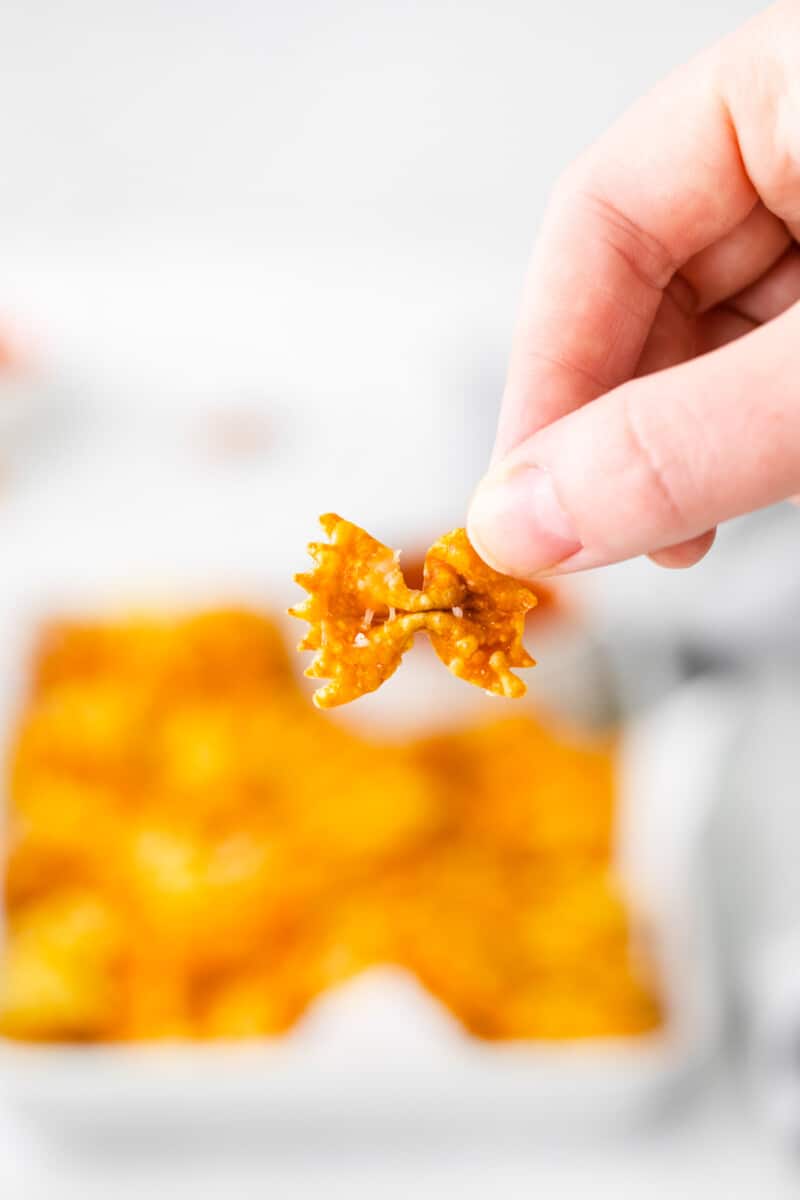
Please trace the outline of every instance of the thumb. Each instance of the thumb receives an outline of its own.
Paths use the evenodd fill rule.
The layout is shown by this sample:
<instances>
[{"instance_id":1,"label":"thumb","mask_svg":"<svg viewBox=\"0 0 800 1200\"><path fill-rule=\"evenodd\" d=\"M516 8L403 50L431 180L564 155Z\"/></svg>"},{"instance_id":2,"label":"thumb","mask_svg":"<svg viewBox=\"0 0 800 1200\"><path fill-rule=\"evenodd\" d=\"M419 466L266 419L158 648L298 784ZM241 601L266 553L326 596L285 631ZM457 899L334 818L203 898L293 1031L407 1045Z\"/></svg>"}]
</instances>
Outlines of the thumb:
<instances>
[{"instance_id":1,"label":"thumb","mask_svg":"<svg viewBox=\"0 0 800 1200\"><path fill-rule=\"evenodd\" d=\"M520 578L543 572L565 573L655 552L697 538L721 521L783 499L800 489L800 304L779 317L724 348L681 365L628 382L533 434L490 470L474 496L468 520L469 535L478 552L494 567Z\"/></svg>"}]
</instances>

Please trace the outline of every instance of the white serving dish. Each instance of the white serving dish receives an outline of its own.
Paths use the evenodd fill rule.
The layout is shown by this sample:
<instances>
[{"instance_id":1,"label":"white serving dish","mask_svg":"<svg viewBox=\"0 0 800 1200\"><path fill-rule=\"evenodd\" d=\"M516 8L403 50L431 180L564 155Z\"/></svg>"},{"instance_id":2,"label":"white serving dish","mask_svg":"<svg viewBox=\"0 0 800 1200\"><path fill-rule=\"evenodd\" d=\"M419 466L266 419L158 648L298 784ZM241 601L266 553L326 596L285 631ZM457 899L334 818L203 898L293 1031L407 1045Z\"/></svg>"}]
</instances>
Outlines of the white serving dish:
<instances>
[{"instance_id":1,"label":"white serving dish","mask_svg":"<svg viewBox=\"0 0 800 1200\"><path fill-rule=\"evenodd\" d=\"M647 1036L565 1044L486 1044L470 1038L410 977L395 969L373 970L322 998L293 1033L273 1042L74 1047L29 1046L0 1041L0 1087L17 1110L54 1131L90 1133L171 1128L198 1122L263 1128L351 1126L361 1133L372 1124L442 1126L464 1119L493 1123L579 1122L604 1125L638 1117L669 1097L709 1063L717 1048L721 1021L721 1002L701 866L703 831L716 797L721 762L737 732L739 706L736 692L719 683L692 684L630 727L623 738L619 852L620 868L658 964L668 1015L664 1029Z\"/></svg>"}]
</instances>

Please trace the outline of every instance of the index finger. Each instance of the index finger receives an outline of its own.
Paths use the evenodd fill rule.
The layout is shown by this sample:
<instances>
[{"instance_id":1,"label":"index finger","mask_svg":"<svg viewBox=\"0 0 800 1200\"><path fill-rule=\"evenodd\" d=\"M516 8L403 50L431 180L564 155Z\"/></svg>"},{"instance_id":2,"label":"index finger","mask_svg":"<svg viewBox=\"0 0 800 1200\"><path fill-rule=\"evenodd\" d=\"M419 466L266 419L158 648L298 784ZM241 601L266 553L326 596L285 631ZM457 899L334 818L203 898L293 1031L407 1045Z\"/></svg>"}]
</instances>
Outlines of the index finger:
<instances>
[{"instance_id":1,"label":"index finger","mask_svg":"<svg viewBox=\"0 0 800 1200\"><path fill-rule=\"evenodd\" d=\"M498 459L535 431L632 377L666 289L678 304L685 302L673 278L689 259L736 228L753 208L759 194L743 158L742 129L737 129L731 98L741 77L751 74L751 105L764 100L758 80L780 77L773 67L789 21L800 27L797 7L780 4L671 75L631 109L566 172L553 193L532 259L512 351L494 458ZM756 152L757 166L770 166ZM760 126L753 135L764 137Z\"/></svg>"}]
</instances>

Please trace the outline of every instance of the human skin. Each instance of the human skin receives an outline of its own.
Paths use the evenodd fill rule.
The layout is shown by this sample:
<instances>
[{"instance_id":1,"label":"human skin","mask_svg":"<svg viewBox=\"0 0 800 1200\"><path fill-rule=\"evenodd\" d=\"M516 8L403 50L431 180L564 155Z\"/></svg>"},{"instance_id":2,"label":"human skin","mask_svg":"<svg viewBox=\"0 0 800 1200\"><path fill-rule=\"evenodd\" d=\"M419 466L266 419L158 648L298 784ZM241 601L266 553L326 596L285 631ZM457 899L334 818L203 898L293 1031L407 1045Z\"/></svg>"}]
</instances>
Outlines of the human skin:
<instances>
[{"instance_id":1,"label":"human skin","mask_svg":"<svg viewBox=\"0 0 800 1200\"><path fill-rule=\"evenodd\" d=\"M493 567L519 577L572 572L645 554L664 567L689 567L708 553L717 523L800 493L800 154L800 0L782 0L674 73L630 109L562 175L554 187L530 266L512 351L492 462L472 501L467 528L475 548Z\"/></svg>"}]
</instances>

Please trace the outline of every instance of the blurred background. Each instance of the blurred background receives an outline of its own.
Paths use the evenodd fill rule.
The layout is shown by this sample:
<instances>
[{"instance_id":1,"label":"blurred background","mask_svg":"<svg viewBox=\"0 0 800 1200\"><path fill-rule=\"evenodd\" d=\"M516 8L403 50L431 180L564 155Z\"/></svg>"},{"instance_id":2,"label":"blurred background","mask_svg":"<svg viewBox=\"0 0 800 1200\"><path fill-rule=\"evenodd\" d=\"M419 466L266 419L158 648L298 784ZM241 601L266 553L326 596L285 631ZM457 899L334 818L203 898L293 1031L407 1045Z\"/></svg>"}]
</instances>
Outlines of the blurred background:
<instances>
[{"instance_id":1,"label":"blurred background","mask_svg":"<svg viewBox=\"0 0 800 1200\"><path fill-rule=\"evenodd\" d=\"M42 630L65 617L97 629L129 612L257 611L289 646L298 635L283 618L320 512L339 511L413 558L462 517L490 448L518 295L537 224L556 174L631 101L664 73L762 7L744 0L643 6L630 0L472 3L273 2L10 2L0 18L3 183L0 194L0 690L6 759L13 765L28 720L51 783L83 735L68 707L36 725L58 672L80 682L68 629L44 645ZM123 1057L97 1058L96 1028L70 1036L7 1018L0 1058L0 1184L8 1197L254 1193L403 1196L543 1188L574 1195L796 1195L794 1145L800 1126L800 897L794 876L800 837L795 803L798 639L797 512L781 507L724 528L712 556L687 575L632 562L568 582L526 640L539 661L525 710L558 804L570 815L607 803L608 737L617 737L613 860L629 904L647 918L664 1039L639 1048L646 1005L578 1041L558 1010L553 1041L525 1032L519 1060L486 1058L428 995L380 973L338 1008L321 1008L297 1054L275 1063L257 1046L211 1060L196 1027L166 1066L130 1042ZM419 648L380 695L364 699L330 728L371 748L343 757L345 776L369 781L367 758L389 744L439 778L453 749L424 749L431 735L462 738L502 711L453 680ZM252 703L284 688L288 728L311 692L267 658ZM225 659L212 684L224 709L241 669L224 629L191 654ZM239 1128L208 1105L203 1135L173 1120L199 1092L246 1114ZM103 658L104 685L135 692L128 652ZM9 768L9 860L27 792ZM249 664L268 633L249 628L237 651ZM329 744L314 724L299 745L307 761ZM390 1045L382 1088L363 1077ZM6 886L10 927L29 900ZM101 723L91 735L105 763L111 736ZM295 763L280 776L291 793L299 787ZM472 785L446 802L466 812ZM457 1121L441 1120L448 1105L469 1110ZM192 638L170 626L181 654ZM190 728L190 754L207 744ZM514 754L531 753L524 728ZM149 1107L158 1129L139 1129ZM366 1119L378 1095L381 1121ZM80 1110L80 1135L65 1117Z\"/></svg>"}]
</instances>

